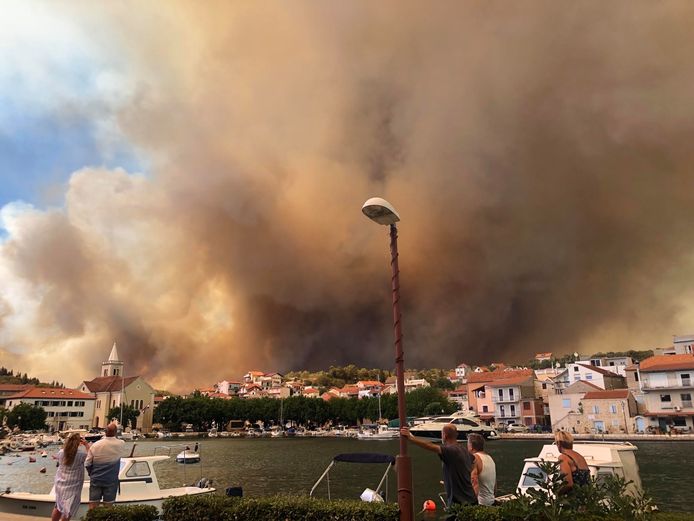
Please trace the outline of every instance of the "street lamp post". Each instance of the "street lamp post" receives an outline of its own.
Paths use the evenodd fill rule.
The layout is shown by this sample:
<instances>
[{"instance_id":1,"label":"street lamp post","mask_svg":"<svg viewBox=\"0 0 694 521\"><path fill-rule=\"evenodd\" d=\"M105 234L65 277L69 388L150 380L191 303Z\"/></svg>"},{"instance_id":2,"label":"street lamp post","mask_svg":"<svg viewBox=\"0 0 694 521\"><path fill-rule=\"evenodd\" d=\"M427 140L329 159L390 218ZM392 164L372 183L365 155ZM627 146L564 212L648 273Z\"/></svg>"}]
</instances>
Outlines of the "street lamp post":
<instances>
[{"instance_id":1,"label":"street lamp post","mask_svg":"<svg viewBox=\"0 0 694 521\"><path fill-rule=\"evenodd\" d=\"M378 224L390 226L390 240L392 283L393 320L398 404L398 412L400 427L407 426L404 380L404 359L402 341L401 315L399 301L399 273L396 224L400 219L398 213L390 203L380 198L371 198L364 203L362 211L365 215ZM411 458L408 454L406 437L399 436L399 454L396 459L398 498L401 521L413 521L413 513Z\"/></svg>"}]
</instances>

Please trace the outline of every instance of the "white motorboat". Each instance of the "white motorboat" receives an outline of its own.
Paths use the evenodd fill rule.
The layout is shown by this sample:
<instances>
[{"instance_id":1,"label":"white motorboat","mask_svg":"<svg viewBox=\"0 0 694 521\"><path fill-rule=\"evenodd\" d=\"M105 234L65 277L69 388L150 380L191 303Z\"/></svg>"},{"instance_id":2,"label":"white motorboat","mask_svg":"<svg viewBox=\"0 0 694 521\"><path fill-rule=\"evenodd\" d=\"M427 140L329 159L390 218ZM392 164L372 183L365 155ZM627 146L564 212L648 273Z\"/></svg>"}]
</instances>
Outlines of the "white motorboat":
<instances>
[{"instance_id":1,"label":"white motorboat","mask_svg":"<svg viewBox=\"0 0 694 521\"><path fill-rule=\"evenodd\" d=\"M367 440L388 440L397 439L399 435L398 429L390 429L385 425L379 425L377 430L365 430L357 434L357 439L366 441Z\"/></svg>"},{"instance_id":2,"label":"white motorboat","mask_svg":"<svg viewBox=\"0 0 694 521\"><path fill-rule=\"evenodd\" d=\"M184 450L177 454L176 459L178 463L188 464L199 463L201 458L198 452L198 445L197 442L193 450L190 450L187 446Z\"/></svg>"},{"instance_id":3,"label":"white motorboat","mask_svg":"<svg viewBox=\"0 0 694 521\"><path fill-rule=\"evenodd\" d=\"M573 449L584 457L589 467L591 476L600 481L611 475L617 475L629 482L628 491L641 491L642 487L638 465L636 461L635 454L637 447L628 442L585 442L573 443ZM555 444L544 445L538 457L525 458L524 465L518 484L517 489L521 494L525 494L529 489L538 488L538 479L542 480L547 475L537 466L541 461L552 462L558 462L559 450ZM510 494L496 498L500 500L507 500L513 498L516 494Z\"/></svg>"},{"instance_id":4,"label":"white motorboat","mask_svg":"<svg viewBox=\"0 0 694 521\"><path fill-rule=\"evenodd\" d=\"M458 440L466 440L469 433L477 433L488 439L495 439L499 437L495 429L482 423L468 412L463 411L459 411L450 415L436 416L428 418L423 423L415 424L410 430L415 436L420 437L427 438L433 441L441 440L441 431L444 425L449 424L455 426L458 432Z\"/></svg>"},{"instance_id":5,"label":"white motorboat","mask_svg":"<svg viewBox=\"0 0 694 521\"><path fill-rule=\"evenodd\" d=\"M166 460L169 456L160 455L142 457L122 458L119 474L120 487L115 501L116 505L146 504L155 506L160 510L164 500L170 497L213 493L215 489L208 486L208 483L201 481L199 486L189 486L167 489L160 489L155 470L154 463ZM6 491L0 494L0 513L9 513L49 518L55 504L55 490L47 494L41 494ZM86 514L88 508L89 492L89 481L85 481L82 489L80 509L74 519L78 519Z\"/></svg>"}]
</instances>

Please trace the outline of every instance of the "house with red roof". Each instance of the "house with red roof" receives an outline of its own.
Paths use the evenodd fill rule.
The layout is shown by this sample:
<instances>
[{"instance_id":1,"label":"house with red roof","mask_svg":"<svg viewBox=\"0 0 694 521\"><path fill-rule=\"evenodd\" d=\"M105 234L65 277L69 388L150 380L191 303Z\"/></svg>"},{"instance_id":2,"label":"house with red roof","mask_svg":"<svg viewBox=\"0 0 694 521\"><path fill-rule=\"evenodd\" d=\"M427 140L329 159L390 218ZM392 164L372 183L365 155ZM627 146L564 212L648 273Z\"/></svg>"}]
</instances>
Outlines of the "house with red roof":
<instances>
[{"instance_id":1,"label":"house with red roof","mask_svg":"<svg viewBox=\"0 0 694 521\"><path fill-rule=\"evenodd\" d=\"M564 388L560 389L556 389L554 393L549 395L549 407L552 430L554 431L562 429L572 432L584 432L585 423L586 419L583 415L582 400L586 393L596 391L601 391L602 389L593 383L583 380L579 380Z\"/></svg>"},{"instance_id":2,"label":"house with red roof","mask_svg":"<svg viewBox=\"0 0 694 521\"><path fill-rule=\"evenodd\" d=\"M668 355L655 355L627 368L627 381L636 398L639 408L639 415L635 420L635 431L684 432L694 432L694 410L692 398L694 391L694 355L686 353Z\"/></svg>"},{"instance_id":3,"label":"house with red roof","mask_svg":"<svg viewBox=\"0 0 694 521\"><path fill-rule=\"evenodd\" d=\"M94 413L95 399L94 394L82 392L76 389L30 386L21 391L5 397L6 407L10 410L22 403L43 408L47 414L46 423L49 430L54 431L59 431L71 429L87 429L91 428Z\"/></svg>"},{"instance_id":4,"label":"house with red roof","mask_svg":"<svg viewBox=\"0 0 694 521\"><path fill-rule=\"evenodd\" d=\"M587 381L596 385L600 388L606 390L626 388L626 381L625 377L620 375L615 372L589 363L577 362L566 364L565 368L553 379L555 390L561 390L578 381Z\"/></svg>"},{"instance_id":5,"label":"house with red roof","mask_svg":"<svg viewBox=\"0 0 694 521\"><path fill-rule=\"evenodd\" d=\"M534 378L534 372L530 369L508 369L501 368L494 371L473 372L469 374L466 385L469 407L478 414L483 421L490 423L494 421L497 403L499 398L498 389L494 396L492 384L501 383L503 388L503 380L509 380L518 379L524 383L529 380L532 382ZM514 418L517 413L515 399L520 394L516 387L520 384L508 383L507 388L514 387ZM506 423L514 421L507 415L511 413L511 409L504 406L504 419ZM509 389L506 390L505 398L510 396ZM511 403L502 399L502 404Z\"/></svg>"}]
</instances>

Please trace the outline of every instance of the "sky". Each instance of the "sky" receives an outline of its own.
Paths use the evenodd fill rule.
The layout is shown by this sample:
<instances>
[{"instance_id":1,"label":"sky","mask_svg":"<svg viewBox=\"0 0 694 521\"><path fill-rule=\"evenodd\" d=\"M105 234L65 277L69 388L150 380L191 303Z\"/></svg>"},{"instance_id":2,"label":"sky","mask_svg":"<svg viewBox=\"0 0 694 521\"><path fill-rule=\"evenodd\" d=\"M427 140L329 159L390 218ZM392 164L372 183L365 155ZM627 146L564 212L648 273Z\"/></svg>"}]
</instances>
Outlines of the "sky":
<instances>
[{"instance_id":1,"label":"sky","mask_svg":"<svg viewBox=\"0 0 694 521\"><path fill-rule=\"evenodd\" d=\"M457 363L522 362L537 352L580 353L664 346L676 335L694 332L692 214L694 203L694 122L693 4L684 0L509 4L505 2L211 2L174 1L110 2L9 0L0 19L0 364L72 386L97 374L115 339L129 374L142 374L157 387L181 392L256 370L324 369L332 365L393 367L392 320L387 229L369 222L359 210L368 197L383 196L398 209L405 360L408 367L454 367Z\"/></svg>"}]
</instances>

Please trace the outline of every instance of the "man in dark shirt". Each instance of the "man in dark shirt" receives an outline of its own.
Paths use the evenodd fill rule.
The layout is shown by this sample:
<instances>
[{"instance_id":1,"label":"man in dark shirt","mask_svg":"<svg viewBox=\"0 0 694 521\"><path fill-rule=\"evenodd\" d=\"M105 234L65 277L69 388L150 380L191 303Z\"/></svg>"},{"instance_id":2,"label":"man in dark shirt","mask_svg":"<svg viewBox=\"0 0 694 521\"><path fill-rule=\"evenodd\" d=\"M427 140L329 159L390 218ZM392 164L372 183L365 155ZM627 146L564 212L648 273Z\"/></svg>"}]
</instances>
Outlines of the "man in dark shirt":
<instances>
[{"instance_id":1,"label":"man in dark shirt","mask_svg":"<svg viewBox=\"0 0 694 521\"><path fill-rule=\"evenodd\" d=\"M415 437L407 428L401 428L401 435L406 437L414 444L438 454L443 464L443 479L447 497L447 506L457 503L462 504L477 504L477 498L472 485L471 474L474 462L474 458L468 450L465 444L458 444L457 439L458 431L454 425L446 424L442 430L442 444L438 445Z\"/></svg>"}]
</instances>

